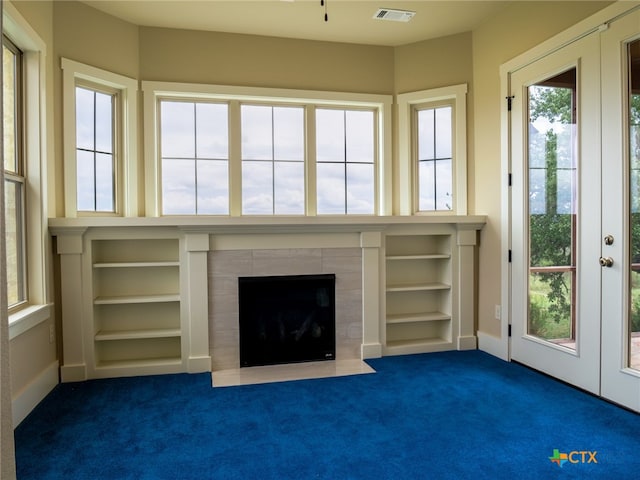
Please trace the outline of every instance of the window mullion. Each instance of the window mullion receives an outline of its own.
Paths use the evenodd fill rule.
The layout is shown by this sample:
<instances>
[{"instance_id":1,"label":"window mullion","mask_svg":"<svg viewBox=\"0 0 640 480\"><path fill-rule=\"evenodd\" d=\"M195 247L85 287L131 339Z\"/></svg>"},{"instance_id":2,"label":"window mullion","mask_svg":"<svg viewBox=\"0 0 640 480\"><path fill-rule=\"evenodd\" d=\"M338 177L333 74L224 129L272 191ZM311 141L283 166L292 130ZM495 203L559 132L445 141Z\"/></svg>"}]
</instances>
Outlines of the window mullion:
<instances>
[{"instance_id":1,"label":"window mullion","mask_svg":"<svg viewBox=\"0 0 640 480\"><path fill-rule=\"evenodd\" d=\"M272 186L272 214L276 215L276 181L275 177L276 173L275 162L276 162L275 153L275 117L274 108L272 105L271 110L271 154Z\"/></svg>"},{"instance_id":2,"label":"window mullion","mask_svg":"<svg viewBox=\"0 0 640 480\"><path fill-rule=\"evenodd\" d=\"M348 197L347 193L348 189L347 180L347 114L346 109L343 113L344 131L343 129L344 151L344 214L347 214L348 210Z\"/></svg>"},{"instance_id":3,"label":"window mullion","mask_svg":"<svg viewBox=\"0 0 640 480\"><path fill-rule=\"evenodd\" d=\"M194 102L193 105L194 129L194 183L195 187L194 196L195 214L199 214L198 201L198 134L197 103Z\"/></svg>"},{"instance_id":4,"label":"window mullion","mask_svg":"<svg viewBox=\"0 0 640 480\"><path fill-rule=\"evenodd\" d=\"M241 216L242 210L242 170L241 147L241 107L239 101L234 100L229 102L228 116L229 152L229 210L230 216Z\"/></svg>"},{"instance_id":5,"label":"window mullion","mask_svg":"<svg viewBox=\"0 0 640 480\"><path fill-rule=\"evenodd\" d=\"M305 131L306 149L305 170L306 186L305 184L306 200L306 214L310 216L317 216L317 174L316 151L316 107L313 105L307 105L305 109Z\"/></svg>"},{"instance_id":6,"label":"window mullion","mask_svg":"<svg viewBox=\"0 0 640 480\"><path fill-rule=\"evenodd\" d=\"M437 126L436 124L437 118L436 114L437 108L432 109L433 121L433 177L433 192L434 210L438 211L437 194L438 190L437 165L437 146L436 148L437 136L436 137Z\"/></svg>"}]
</instances>

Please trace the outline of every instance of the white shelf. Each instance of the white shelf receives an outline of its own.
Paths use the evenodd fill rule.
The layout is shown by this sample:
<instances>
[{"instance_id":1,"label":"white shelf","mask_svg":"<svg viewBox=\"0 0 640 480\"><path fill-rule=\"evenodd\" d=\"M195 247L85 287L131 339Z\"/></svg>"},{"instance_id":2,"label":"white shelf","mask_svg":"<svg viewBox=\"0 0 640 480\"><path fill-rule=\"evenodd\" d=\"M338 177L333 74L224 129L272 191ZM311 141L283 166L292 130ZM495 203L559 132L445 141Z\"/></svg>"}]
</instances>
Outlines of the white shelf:
<instances>
[{"instance_id":1,"label":"white shelf","mask_svg":"<svg viewBox=\"0 0 640 480\"><path fill-rule=\"evenodd\" d=\"M451 342L441 338L416 338L418 339L406 340L402 340L387 342L385 349L385 353L389 355L402 355L419 353L451 350L453 346Z\"/></svg>"},{"instance_id":2,"label":"white shelf","mask_svg":"<svg viewBox=\"0 0 640 480\"><path fill-rule=\"evenodd\" d=\"M386 289L388 293L389 292L401 292L422 291L426 291L449 290L451 287L451 285L443 283L437 282L432 283L421 284L399 285L388 285Z\"/></svg>"},{"instance_id":3,"label":"white shelf","mask_svg":"<svg viewBox=\"0 0 640 480\"><path fill-rule=\"evenodd\" d=\"M96 333L95 338L96 341L113 341L118 340L141 339L163 338L178 337L182 336L179 328L174 329L151 329L107 331L103 330Z\"/></svg>"},{"instance_id":4,"label":"white shelf","mask_svg":"<svg viewBox=\"0 0 640 480\"><path fill-rule=\"evenodd\" d=\"M89 376L101 377L170 373L183 371L181 318L179 238L127 238L94 238L91 243L91 254L88 267L92 270L93 316L93 366Z\"/></svg>"},{"instance_id":5,"label":"white shelf","mask_svg":"<svg viewBox=\"0 0 640 480\"><path fill-rule=\"evenodd\" d=\"M442 338L416 338L418 339L392 341L387 343L387 347L391 348L404 347L423 345L448 344L452 343Z\"/></svg>"},{"instance_id":6,"label":"white shelf","mask_svg":"<svg viewBox=\"0 0 640 480\"><path fill-rule=\"evenodd\" d=\"M158 294L156 295L144 295L122 296L98 297L94 299L94 305L106 305L127 304L150 303L180 302L180 294Z\"/></svg>"},{"instance_id":7,"label":"white shelf","mask_svg":"<svg viewBox=\"0 0 640 480\"><path fill-rule=\"evenodd\" d=\"M444 259L448 259L452 256L449 254L421 254L417 255L387 255L385 259L393 261L400 260L398 261L407 260L431 260Z\"/></svg>"},{"instance_id":8,"label":"white shelf","mask_svg":"<svg viewBox=\"0 0 640 480\"><path fill-rule=\"evenodd\" d=\"M452 319L451 312L452 255L451 250L452 234L408 234L406 235L387 235L385 244L386 248L385 290L386 294L386 335L383 353L389 355L409 354L448 350L453 348L451 340Z\"/></svg>"},{"instance_id":9,"label":"white shelf","mask_svg":"<svg viewBox=\"0 0 640 480\"><path fill-rule=\"evenodd\" d=\"M178 267L180 262L174 261L158 261L156 262L104 262L94 263L93 266L95 268L138 268L161 267Z\"/></svg>"},{"instance_id":10,"label":"white shelf","mask_svg":"<svg viewBox=\"0 0 640 480\"><path fill-rule=\"evenodd\" d=\"M451 320L451 316L441 312L427 312L423 313L403 314L393 314L387 315L387 324L399 324L423 322L428 322L447 321Z\"/></svg>"},{"instance_id":11,"label":"white shelf","mask_svg":"<svg viewBox=\"0 0 640 480\"><path fill-rule=\"evenodd\" d=\"M116 368L123 369L139 368L150 367L156 367L179 366L181 365L181 358L177 357L163 357L159 358L146 358L131 360L105 361L98 362L95 368L102 369Z\"/></svg>"}]
</instances>

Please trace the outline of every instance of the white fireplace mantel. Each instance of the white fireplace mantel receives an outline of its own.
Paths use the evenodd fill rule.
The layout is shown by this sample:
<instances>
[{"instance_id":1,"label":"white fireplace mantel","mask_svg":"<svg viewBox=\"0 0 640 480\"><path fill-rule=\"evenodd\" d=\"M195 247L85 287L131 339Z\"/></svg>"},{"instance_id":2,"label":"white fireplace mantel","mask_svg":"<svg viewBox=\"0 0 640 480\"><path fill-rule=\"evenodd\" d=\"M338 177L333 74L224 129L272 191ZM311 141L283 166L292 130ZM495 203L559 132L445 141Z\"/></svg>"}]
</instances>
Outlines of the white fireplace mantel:
<instances>
[{"instance_id":1,"label":"white fireplace mantel","mask_svg":"<svg viewBox=\"0 0 640 480\"><path fill-rule=\"evenodd\" d=\"M199 216L130 217L121 217L109 216L101 217L49 218L49 229L55 235L79 229L94 228L171 227L190 232L225 233L240 233L325 232L348 232L381 231L390 226L435 226L450 225L459 229L472 230L481 230L486 222L486 216L432 215L398 216L383 216L354 215L350 216L253 216L231 217Z\"/></svg>"},{"instance_id":2,"label":"white fireplace mantel","mask_svg":"<svg viewBox=\"0 0 640 480\"><path fill-rule=\"evenodd\" d=\"M385 238L433 236L451 239L448 280L450 284L448 342L438 344L435 349L476 349L475 325L475 250L477 246L477 233L487 221L484 216L427 215L422 216L204 217L103 217L53 218L49 220L50 233L56 238L57 253L60 257L60 280L63 339L62 381L77 381L89 378L164 373L210 371L218 343L211 338L220 334L216 308L212 302L211 275L217 252L260 252L262 273L271 271L265 256L286 254L287 249L294 253L299 264L305 264L304 255L324 255L329 263L343 252L357 252L361 260L360 280L361 312L358 357L373 358L386 354L422 352L421 348L398 349L387 344L387 317L385 299L387 294ZM153 272L151 279L163 295L171 282L156 278L173 269L178 271L175 301L179 303L179 323L171 327L146 324L138 329L118 323L112 332L106 323L115 321L101 311L109 308L96 300L102 288L108 293L111 287L104 285L125 270L124 280L130 275L140 275L139 285ZM150 251L164 248L169 240L176 244L175 262L148 261ZM107 247L117 261L101 260L96 254ZM119 255L119 245L126 249L133 245L130 253ZM135 304L135 313L143 311L140 304ZM152 299L149 295L140 302Z\"/></svg>"}]
</instances>

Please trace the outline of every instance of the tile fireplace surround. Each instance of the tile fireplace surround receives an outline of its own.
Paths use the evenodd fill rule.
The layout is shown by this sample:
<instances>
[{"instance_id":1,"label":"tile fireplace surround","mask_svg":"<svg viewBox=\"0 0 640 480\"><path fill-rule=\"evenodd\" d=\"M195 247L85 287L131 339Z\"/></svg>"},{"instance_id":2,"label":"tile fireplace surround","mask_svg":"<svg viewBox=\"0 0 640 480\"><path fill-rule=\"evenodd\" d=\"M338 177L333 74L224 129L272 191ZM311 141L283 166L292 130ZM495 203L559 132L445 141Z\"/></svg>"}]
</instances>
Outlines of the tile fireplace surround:
<instances>
[{"instance_id":1,"label":"tile fireplace surround","mask_svg":"<svg viewBox=\"0 0 640 480\"><path fill-rule=\"evenodd\" d=\"M202 217L87 218L49 219L49 226L60 261L60 278L63 350L62 381L78 381L91 378L185 372L219 371L239 368L238 277L334 273L336 277L336 359L349 361L401 353L476 348L477 342L474 329L477 233L486 222L483 216L360 216L356 217L276 217L208 218ZM405 294L388 281L408 282L401 268L398 279L398 265L408 268L409 275L424 275L424 269L415 265L426 265L428 272L420 279L428 292L435 285L434 299L425 309L439 314L398 320L396 296ZM403 239L418 240L427 251L414 255L410 250L392 254L384 250L388 242L395 250ZM422 337L420 343L412 340L413 332Z\"/></svg>"},{"instance_id":2,"label":"tile fireplace surround","mask_svg":"<svg viewBox=\"0 0 640 480\"><path fill-rule=\"evenodd\" d=\"M307 274L336 273L336 291L336 359L360 359L363 327L362 316L362 256L360 248L328 248L292 249L286 248L263 250L213 251L208 254L209 314L209 341L213 371L239 368L238 284L238 276L302 275Z\"/></svg>"}]
</instances>

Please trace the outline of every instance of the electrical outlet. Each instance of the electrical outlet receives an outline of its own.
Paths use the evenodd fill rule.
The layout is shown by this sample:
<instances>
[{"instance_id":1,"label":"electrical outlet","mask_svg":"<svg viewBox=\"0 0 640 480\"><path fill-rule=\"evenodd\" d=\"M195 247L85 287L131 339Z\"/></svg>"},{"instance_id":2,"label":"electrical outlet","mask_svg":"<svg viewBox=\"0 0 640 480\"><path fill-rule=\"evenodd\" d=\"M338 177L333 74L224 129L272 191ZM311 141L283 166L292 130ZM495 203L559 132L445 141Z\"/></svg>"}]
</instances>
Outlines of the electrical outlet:
<instances>
[{"instance_id":1,"label":"electrical outlet","mask_svg":"<svg viewBox=\"0 0 640 480\"><path fill-rule=\"evenodd\" d=\"M495 318L496 320L500 320L501 318L501 306L499 305L495 305Z\"/></svg>"}]
</instances>

